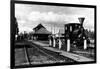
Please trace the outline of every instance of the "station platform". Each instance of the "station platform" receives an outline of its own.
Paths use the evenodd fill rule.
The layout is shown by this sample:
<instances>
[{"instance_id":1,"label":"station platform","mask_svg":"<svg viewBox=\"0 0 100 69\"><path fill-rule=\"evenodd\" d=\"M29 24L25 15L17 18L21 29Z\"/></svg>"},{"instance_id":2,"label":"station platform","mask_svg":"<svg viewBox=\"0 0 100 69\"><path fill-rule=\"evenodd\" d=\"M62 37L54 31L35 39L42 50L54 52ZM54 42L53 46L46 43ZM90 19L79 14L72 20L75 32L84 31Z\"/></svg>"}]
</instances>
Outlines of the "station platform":
<instances>
[{"instance_id":1,"label":"station platform","mask_svg":"<svg viewBox=\"0 0 100 69\"><path fill-rule=\"evenodd\" d=\"M59 52L61 54L58 54L69 58L74 60L78 62L90 62L95 60L82 56L69 52L57 49L58 48L49 47L49 44L46 44L38 41L28 40L31 42L37 45L41 46L46 49L54 52Z\"/></svg>"}]
</instances>

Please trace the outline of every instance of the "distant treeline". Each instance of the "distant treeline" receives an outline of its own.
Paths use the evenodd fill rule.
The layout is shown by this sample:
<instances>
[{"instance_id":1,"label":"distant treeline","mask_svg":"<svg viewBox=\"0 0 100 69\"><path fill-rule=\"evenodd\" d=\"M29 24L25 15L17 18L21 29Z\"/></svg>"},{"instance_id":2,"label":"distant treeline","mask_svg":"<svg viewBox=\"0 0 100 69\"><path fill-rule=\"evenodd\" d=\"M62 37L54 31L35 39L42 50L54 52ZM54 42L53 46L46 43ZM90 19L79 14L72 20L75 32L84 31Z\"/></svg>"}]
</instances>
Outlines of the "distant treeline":
<instances>
[{"instance_id":1,"label":"distant treeline","mask_svg":"<svg viewBox=\"0 0 100 69\"><path fill-rule=\"evenodd\" d=\"M88 38L94 39L94 31L91 31L86 29L85 32L86 36L88 36Z\"/></svg>"}]
</instances>

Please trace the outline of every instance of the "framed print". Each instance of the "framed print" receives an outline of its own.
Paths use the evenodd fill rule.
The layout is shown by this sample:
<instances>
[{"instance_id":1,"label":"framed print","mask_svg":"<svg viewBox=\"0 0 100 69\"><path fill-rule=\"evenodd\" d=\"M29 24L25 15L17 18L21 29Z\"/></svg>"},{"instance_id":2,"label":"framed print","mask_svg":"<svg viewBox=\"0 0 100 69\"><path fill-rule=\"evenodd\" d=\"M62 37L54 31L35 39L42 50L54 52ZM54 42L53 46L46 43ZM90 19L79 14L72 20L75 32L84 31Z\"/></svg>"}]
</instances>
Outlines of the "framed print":
<instances>
[{"instance_id":1,"label":"framed print","mask_svg":"<svg viewBox=\"0 0 100 69\"><path fill-rule=\"evenodd\" d=\"M73 4L55 3L41 2L25 1L21 1L11 0L11 68L20 68L35 67L50 66L69 65L79 64L96 63L96 6L92 5L85 5Z\"/></svg>"}]
</instances>

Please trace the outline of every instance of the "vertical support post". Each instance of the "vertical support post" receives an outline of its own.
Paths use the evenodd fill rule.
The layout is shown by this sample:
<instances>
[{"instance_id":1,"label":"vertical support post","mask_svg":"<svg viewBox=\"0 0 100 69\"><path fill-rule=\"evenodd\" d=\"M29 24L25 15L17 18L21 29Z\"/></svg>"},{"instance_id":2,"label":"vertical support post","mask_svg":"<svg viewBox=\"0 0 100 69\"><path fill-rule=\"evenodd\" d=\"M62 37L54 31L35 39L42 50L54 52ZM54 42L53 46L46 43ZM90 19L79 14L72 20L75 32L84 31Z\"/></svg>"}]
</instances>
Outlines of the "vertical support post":
<instances>
[{"instance_id":1,"label":"vertical support post","mask_svg":"<svg viewBox=\"0 0 100 69\"><path fill-rule=\"evenodd\" d=\"M31 40L35 39L33 37L33 36L31 36Z\"/></svg>"},{"instance_id":2,"label":"vertical support post","mask_svg":"<svg viewBox=\"0 0 100 69\"><path fill-rule=\"evenodd\" d=\"M87 49L87 41L88 40L84 39L84 50Z\"/></svg>"},{"instance_id":3,"label":"vertical support post","mask_svg":"<svg viewBox=\"0 0 100 69\"><path fill-rule=\"evenodd\" d=\"M60 37L59 39L59 49L61 49L61 47L62 43Z\"/></svg>"},{"instance_id":4,"label":"vertical support post","mask_svg":"<svg viewBox=\"0 0 100 69\"><path fill-rule=\"evenodd\" d=\"M55 43L55 38L53 38L53 47L55 47L56 41Z\"/></svg>"},{"instance_id":5,"label":"vertical support post","mask_svg":"<svg viewBox=\"0 0 100 69\"><path fill-rule=\"evenodd\" d=\"M70 39L67 39L67 52L70 51Z\"/></svg>"},{"instance_id":6,"label":"vertical support post","mask_svg":"<svg viewBox=\"0 0 100 69\"><path fill-rule=\"evenodd\" d=\"M50 38L49 41L49 46L52 46L52 43Z\"/></svg>"},{"instance_id":7,"label":"vertical support post","mask_svg":"<svg viewBox=\"0 0 100 69\"><path fill-rule=\"evenodd\" d=\"M17 40L18 35L15 35L15 40Z\"/></svg>"}]
</instances>

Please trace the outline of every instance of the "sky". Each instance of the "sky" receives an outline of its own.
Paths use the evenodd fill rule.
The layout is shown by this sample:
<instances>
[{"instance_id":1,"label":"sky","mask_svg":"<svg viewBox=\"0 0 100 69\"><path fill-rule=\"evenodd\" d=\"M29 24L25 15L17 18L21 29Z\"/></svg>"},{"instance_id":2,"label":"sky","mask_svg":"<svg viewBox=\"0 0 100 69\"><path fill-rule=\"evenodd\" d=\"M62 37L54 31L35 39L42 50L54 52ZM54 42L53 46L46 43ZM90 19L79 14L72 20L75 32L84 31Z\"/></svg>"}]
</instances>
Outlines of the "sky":
<instances>
[{"instance_id":1,"label":"sky","mask_svg":"<svg viewBox=\"0 0 100 69\"><path fill-rule=\"evenodd\" d=\"M78 18L81 17L85 17L84 23L83 24L84 28L89 30L94 31L94 9L92 8L84 8L78 7L74 7L54 6L44 5L28 4L15 4L15 16L17 19L19 30L19 32L27 31L28 32L34 31L32 29L37 26L37 25L41 23L42 24L47 28L47 30L53 33L57 33L59 30L64 29L64 24L73 23L79 23L79 22Z\"/></svg>"}]
</instances>

